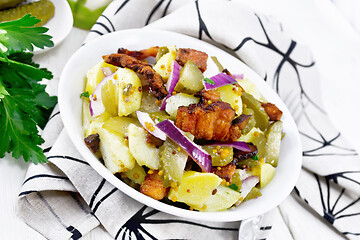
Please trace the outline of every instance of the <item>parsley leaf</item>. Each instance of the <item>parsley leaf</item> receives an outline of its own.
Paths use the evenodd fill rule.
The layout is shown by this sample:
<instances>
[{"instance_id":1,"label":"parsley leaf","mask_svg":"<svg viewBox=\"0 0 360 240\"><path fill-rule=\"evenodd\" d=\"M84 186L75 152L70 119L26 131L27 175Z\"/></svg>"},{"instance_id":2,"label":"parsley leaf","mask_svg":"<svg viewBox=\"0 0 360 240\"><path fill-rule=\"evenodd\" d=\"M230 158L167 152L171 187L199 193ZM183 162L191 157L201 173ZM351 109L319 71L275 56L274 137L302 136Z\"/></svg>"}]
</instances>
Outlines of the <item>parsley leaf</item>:
<instances>
[{"instance_id":1,"label":"parsley leaf","mask_svg":"<svg viewBox=\"0 0 360 240\"><path fill-rule=\"evenodd\" d=\"M42 20L28 14L22 18L14 21L0 23L0 52L9 54L10 53L22 51L26 50L33 51L33 45L40 48L49 47L55 46L51 40L49 40L53 37L43 34L49 30L44 27L32 27Z\"/></svg>"},{"instance_id":2,"label":"parsley leaf","mask_svg":"<svg viewBox=\"0 0 360 240\"><path fill-rule=\"evenodd\" d=\"M10 95L5 95L2 101L4 103L0 105L0 139L1 143L0 150L0 157L4 157L4 153L11 150L13 158L18 158L23 156L25 161L31 160L33 163L46 162L47 160L40 147L37 146L44 142L39 135L37 130L36 123L33 119L29 118L27 114L23 112L16 102L14 98Z\"/></svg>"},{"instance_id":3,"label":"parsley leaf","mask_svg":"<svg viewBox=\"0 0 360 240\"><path fill-rule=\"evenodd\" d=\"M88 91L82 93L81 92L80 97L83 97L88 98L90 95Z\"/></svg>"},{"instance_id":4,"label":"parsley leaf","mask_svg":"<svg viewBox=\"0 0 360 240\"><path fill-rule=\"evenodd\" d=\"M230 188L236 191L238 191L238 186L236 184L232 184L228 186Z\"/></svg>"},{"instance_id":5,"label":"parsley leaf","mask_svg":"<svg viewBox=\"0 0 360 240\"><path fill-rule=\"evenodd\" d=\"M57 101L57 97L50 97L45 91L46 86L39 83L44 79L50 80L53 76L48 70L38 67L40 66L32 61L33 54L29 52L22 52L25 50L33 50L33 45L38 47L53 46L50 36L42 34L48 30L44 28L33 27L39 20L27 14L21 19L15 21L0 23L0 143L0 158L4 157L6 152L11 153L14 158L19 158L22 156L26 162L31 161L36 164L48 161L39 145L43 143L44 141L39 134L39 127L44 128L53 108Z\"/></svg>"},{"instance_id":6,"label":"parsley leaf","mask_svg":"<svg viewBox=\"0 0 360 240\"><path fill-rule=\"evenodd\" d=\"M5 95L9 95L9 93L8 93L3 85L2 86L0 82L0 102L2 98L4 98Z\"/></svg>"},{"instance_id":7,"label":"parsley leaf","mask_svg":"<svg viewBox=\"0 0 360 240\"><path fill-rule=\"evenodd\" d=\"M208 78L204 78L204 82L209 83L207 84L215 85L215 82L212 80Z\"/></svg>"},{"instance_id":8,"label":"parsley leaf","mask_svg":"<svg viewBox=\"0 0 360 240\"><path fill-rule=\"evenodd\" d=\"M258 155L257 154L251 158L254 160L258 160Z\"/></svg>"}]
</instances>

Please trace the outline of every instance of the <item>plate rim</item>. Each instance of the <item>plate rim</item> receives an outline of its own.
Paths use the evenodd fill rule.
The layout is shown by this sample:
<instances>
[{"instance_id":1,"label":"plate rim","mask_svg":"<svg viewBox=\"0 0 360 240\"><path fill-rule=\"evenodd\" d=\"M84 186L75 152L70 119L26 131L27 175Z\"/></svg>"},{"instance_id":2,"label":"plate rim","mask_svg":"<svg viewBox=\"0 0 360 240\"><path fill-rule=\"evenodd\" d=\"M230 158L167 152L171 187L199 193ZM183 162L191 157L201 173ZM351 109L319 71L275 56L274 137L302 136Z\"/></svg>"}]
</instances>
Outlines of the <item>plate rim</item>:
<instances>
[{"instance_id":1,"label":"plate rim","mask_svg":"<svg viewBox=\"0 0 360 240\"><path fill-rule=\"evenodd\" d=\"M45 27L49 29L45 34L46 34L52 36L52 40L55 46L51 47L46 47L42 49L35 46L34 47L33 53L36 54L40 54L46 52L51 49L55 48L58 45L65 40L65 39L70 33L73 27L73 16L69 3L65 0L50 0L53 4L55 8L55 10L54 17L52 18L45 24L41 27ZM48 33L50 32L48 31L52 31L54 28L49 27L49 24L55 21L60 23L64 23L64 21L60 21L65 14L67 19L66 22L66 26L65 30L61 33L56 35L57 36L56 38ZM60 10L64 10L65 8L65 12L61 11L60 13ZM29 2L33 2L36 0L33 0Z\"/></svg>"}]
</instances>

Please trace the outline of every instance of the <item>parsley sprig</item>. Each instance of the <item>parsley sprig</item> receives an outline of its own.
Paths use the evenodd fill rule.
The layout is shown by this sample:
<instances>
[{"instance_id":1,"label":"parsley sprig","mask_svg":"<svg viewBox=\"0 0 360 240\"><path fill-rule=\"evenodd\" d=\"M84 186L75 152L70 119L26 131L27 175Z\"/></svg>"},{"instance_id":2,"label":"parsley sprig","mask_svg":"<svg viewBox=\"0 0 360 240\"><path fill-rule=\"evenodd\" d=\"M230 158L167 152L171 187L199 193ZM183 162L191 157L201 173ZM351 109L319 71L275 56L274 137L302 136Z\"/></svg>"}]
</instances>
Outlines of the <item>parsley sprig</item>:
<instances>
[{"instance_id":1,"label":"parsley sprig","mask_svg":"<svg viewBox=\"0 0 360 240\"><path fill-rule=\"evenodd\" d=\"M44 141L39 134L39 127L43 129L53 108L57 101L57 97L50 97L45 91L46 86L39 83L44 79L52 79L52 73L44 68L39 68L39 65L32 61L33 54L27 51L33 51L34 46L41 48L54 46L50 36L44 34L48 29L44 27L34 27L40 20L29 14L18 20L8 22L0 23L0 144L0 158L4 157L6 152L11 153L14 158L19 158L22 156L26 162L31 161L36 164L42 162L48 162L40 146Z\"/></svg>"}]
</instances>

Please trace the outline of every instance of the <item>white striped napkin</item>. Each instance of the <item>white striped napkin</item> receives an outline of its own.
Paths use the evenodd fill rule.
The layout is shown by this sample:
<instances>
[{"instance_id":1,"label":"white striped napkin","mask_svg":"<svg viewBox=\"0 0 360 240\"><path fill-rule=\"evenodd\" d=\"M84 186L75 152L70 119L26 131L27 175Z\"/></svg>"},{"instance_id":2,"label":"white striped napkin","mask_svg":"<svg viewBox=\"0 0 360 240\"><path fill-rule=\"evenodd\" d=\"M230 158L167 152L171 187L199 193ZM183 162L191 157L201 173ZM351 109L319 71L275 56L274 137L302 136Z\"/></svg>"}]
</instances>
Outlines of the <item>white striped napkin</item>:
<instances>
[{"instance_id":1,"label":"white striped napkin","mask_svg":"<svg viewBox=\"0 0 360 240\"><path fill-rule=\"evenodd\" d=\"M123 29L145 27L174 31L196 37L231 51L262 76L267 83L272 86L287 105L296 120L302 137L304 162L301 176L294 192L348 238L355 239L360 238L359 222L360 218L360 163L357 154L333 127L328 119L321 103L316 66L310 52L287 35L280 24L235 2L222 0L214 1L147 0L115 0L104 12L92 29L86 42L107 33ZM48 158L50 163L46 165L30 166L18 201L19 213L26 223L50 239L77 239L100 224L116 239L196 239L234 239L238 237L239 222L220 224L216 223L194 222L165 214L140 204L120 192L96 173L74 148L62 126L59 113L55 112L44 132L45 144L43 149L48 150ZM240 229L240 239L264 239L268 237L268 230L280 221L273 219L274 225L266 221L256 225L256 218L243 223ZM257 228L250 233L246 223Z\"/></svg>"}]
</instances>

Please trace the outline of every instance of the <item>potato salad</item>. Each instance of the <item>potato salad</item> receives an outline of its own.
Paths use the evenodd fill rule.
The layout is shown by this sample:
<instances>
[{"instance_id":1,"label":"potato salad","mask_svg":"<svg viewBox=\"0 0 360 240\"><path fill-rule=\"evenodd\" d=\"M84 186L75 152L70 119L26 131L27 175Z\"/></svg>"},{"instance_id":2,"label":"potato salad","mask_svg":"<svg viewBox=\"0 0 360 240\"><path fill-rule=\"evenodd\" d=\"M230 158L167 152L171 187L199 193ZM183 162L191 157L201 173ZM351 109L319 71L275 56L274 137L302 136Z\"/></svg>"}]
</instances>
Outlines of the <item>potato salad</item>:
<instances>
[{"instance_id":1,"label":"potato salad","mask_svg":"<svg viewBox=\"0 0 360 240\"><path fill-rule=\"evenodd\" d=\"M270 183L275 173L283 135L281 118L283 112L274 104L266 101L253 83L241 73L234 73L223 67L217 58L199 50L170 46L156 47L140 50L132 50L121 48L115 53L103 56L101 60L87 72L84 91L81 95L83 102L83 120L84 142L111 173L130 186L151 198L186 209L197 211L221 211L237 206L243 202L261 196L261 189Z\"/></svg>"}]
</instances>

